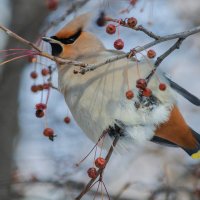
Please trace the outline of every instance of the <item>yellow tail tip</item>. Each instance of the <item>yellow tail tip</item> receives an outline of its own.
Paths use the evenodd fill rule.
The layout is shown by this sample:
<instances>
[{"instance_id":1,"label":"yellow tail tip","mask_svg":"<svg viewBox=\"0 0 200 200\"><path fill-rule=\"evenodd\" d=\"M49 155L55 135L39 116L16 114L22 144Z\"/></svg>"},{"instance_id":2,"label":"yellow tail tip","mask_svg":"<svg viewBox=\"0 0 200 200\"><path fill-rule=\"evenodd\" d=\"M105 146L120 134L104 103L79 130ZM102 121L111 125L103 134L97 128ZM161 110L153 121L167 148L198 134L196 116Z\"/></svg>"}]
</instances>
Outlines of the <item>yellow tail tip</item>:
<instances>
[{"instance_id":1,"label":"yellow tail tip","mask_svg":"<svg viewBox=\"0 0 200 200\"><path fill-rule=\"evenodd\" d=\"M200 149L199 151L191 155L192 158L195 159L200 159Z\"/></svg>"}]
</instances>

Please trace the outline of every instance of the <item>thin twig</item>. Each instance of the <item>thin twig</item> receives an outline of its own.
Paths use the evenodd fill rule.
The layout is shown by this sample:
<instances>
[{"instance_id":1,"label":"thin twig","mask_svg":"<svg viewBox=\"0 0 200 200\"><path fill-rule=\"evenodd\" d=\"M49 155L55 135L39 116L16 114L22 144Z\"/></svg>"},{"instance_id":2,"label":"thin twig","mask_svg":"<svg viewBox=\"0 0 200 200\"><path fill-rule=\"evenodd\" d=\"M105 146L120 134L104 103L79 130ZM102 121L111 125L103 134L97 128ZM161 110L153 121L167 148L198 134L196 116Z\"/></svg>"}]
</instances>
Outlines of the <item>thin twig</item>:
<instances>
[{"instance_id":1,"label":"thin twig","mask_svg":"<svg viewBox=\"0 0 200 200\"><path fill-rule=\"evenodd\" d=\"M107 154L106 159L105 157L106 163L106 164L104 168L103 169L99 169L97 172L97 177L90 180L83 190L83 191L74 199L79 200L90 190L91 186L100 174L102 174L106 166L109 161L114 149L114 148L116 145L119 139L118 135L114 140L111 147L110 148L108 153Z\"/></svg>"},{"instance_id":2,"label":"thin twig","mask_svg":"<svg viewBox=\"0 0 200 200\"><path fill-rule=\"evenodd\" d=\"M133 30L140 31L141 31L150 37L156 40L160 39L160 36L157 35L151 31L148 30L141 25L138 26L134 28L136 29Z\"/></svg>"},{"instance_id":3,"label":"thin twig","mask_svg":"<svg viewBox=\"0 0 200 200\"><path fill-rule=\"evenodd\" d=\"M36 50L38 52L34 54L36 54L40 56L45 57L59 64L71 64L71 65L84 67L88 66L87 64L77 61L70 60L66 59L64 59L57 57L51 55L46 52L42 51L41 49L31 42L23 38L10 30L1 24L0 25L0 29L1 29L10 36L14 38L24 44Z\"/></svg>"},{"instance_id":4,"label":"thin twig","mask_svg":"<svg viewBox=\"0 0 200 200\"><path fill-rule=\"evenodd\" d=\"M41 52L41 50L39 48L29 41L21 37L7 28L1 24L0 25L0 29L1 29L10 36L17 39L19 41L31 47L36 50L36 51Z\"/></svg>"},{"instance_id":5,"label":"thin twig","mask_svg":"<svg viewBox=\"0 0 200 200\"><path fill-rule=\"evenodd\" d=\"M158 57L154 65L155 68L157 68L164 59L168 56L174 51L177 49L179 49L182 43L185 38L182 38L178 39L178 41L164 53L160 56Z\"/></svg>"}]
</instances>

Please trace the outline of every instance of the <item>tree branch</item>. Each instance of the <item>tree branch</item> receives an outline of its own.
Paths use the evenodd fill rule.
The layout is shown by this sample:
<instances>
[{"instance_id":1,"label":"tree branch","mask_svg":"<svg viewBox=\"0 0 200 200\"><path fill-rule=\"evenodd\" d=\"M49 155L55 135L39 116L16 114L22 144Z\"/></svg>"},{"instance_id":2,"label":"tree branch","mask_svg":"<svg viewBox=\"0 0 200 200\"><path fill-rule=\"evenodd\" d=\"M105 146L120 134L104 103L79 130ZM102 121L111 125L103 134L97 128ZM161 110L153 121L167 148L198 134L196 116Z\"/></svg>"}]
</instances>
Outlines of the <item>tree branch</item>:
<instances>
[{"instance_id":1,"label":"tree branch","mask_svg":"<svg viewBox=\"0 0 200 200\"><path fill-rule=\"evenodd\" d=\"M129 57L130 53L131 55L133 51L136 53L140 52L158 44L164 42L176 39L185 39L189 36L200 32L200 26L198 26L194 28L187 31L182 32L174 34L163 36L158 39L151 42L141 47L137 47L133 49L129 52L119 56L116 56L110 59L108 59L102 62L96 64L90 65L89 65L86 67L80 69L79 73L83 74L89 71L92 71L103 65L107 64L108 63L114 62L118 60L123 59L127 57Z\"/></svg>"},{"instance_id":2,"label":"tree branch","mask_svg":"<svg viewBox=\"0 0 200 200\"><path fill-rule=\"evenodd\" d=\"M189 36L200 32L200 26L198 26L194 28L187 31L182 32L174 34L163 36L141 47L140 46L130 50L130 52L122 54L122 55L111 58L99 63L95 64L89 64L77 61L70 60L64 59L57 57L51 55L46 52L43 52L42 50L32 43L30 41L26 40L15 33L8 29L4 26L0 24L0 29L1 29L10 36L31 47L36 50L38 55L45 57L60 64L71 64L75 66L80 66L80 68L79 73L84 74L87 72L92 71L103 65L114 62L121 59L128 57L133 54L133 50L136 53L140 52L158 44L164 42L169 41L175 39L185 39Z\"/></svg>"},{"instance_id":3,"label":"tree branch","mask_svg":"<svg viewBox=\"0 0 200 200\"><path fill-rule=\"evenodd\" d=\"M158 57L154 65L155 68L157 68L164 59L168 56L174 51L177 49L179 49L182 43L185 38L182 38L178 39L178 41L164 53L160 56Z\"/></svg>"},{"instance_id":4,"label":"tree branch","mask_svg":"<svg viewBox=\"0 0 200 200\"><path fill-rule=\"evenodd\" d=\"M30 46L31 47L36 50L36 51L41 52L41 50L39 48L29 41L21 37L7 28L1 24L0 25L0 29L1 29L10 36L25 44L26 45Z\"/></svg>"},{"instance_id":5,"label":"tree branch","mask_svg":"<svg viewBox=\"0 0 200 200\"><path fill-rule=\"evenodd\" d=\"M70 60L64 59L57 57L51 55L46 52L42 51L41 49L31 42L25 39L13 32L12 31L1 24L0 25L0 29L4 31L5 33L19 41L27 46L28 46L34 49L35 51L36 49L36 54L40 56L45 57L60 64L72 64L76 66L83 66L81 67L89 66L87 64L77 61Z\"/></svg>"}]
</instances>

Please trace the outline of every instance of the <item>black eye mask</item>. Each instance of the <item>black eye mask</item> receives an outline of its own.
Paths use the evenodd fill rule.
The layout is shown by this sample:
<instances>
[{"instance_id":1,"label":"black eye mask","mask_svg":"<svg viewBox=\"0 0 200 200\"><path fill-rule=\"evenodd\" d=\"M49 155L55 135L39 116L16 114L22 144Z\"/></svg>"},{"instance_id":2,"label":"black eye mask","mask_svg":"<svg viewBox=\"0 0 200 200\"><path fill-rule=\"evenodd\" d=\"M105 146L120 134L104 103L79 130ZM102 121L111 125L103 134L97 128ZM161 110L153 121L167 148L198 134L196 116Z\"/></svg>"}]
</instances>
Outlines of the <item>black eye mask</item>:
<instances>
[{"instance_id":1,"label":"black eye mask","mask_svg":"<svg viewBox=\"0 0 200 200\"><path fill-rule=\"evenodd\" d=\"M52 48L52 55L55 56L59 56L61 53L63 49L62 48L60 45L61 44L51 43L50 44Z\"/></svg>"},{"instance_id":2,"label":"black eye mask","mask_svg":"<svg viewBox=\"0 0 200 200\"><path fill-rule=\"evenodd\" d=\"M82 32L82 31L80 28L75 34L67 38L59 38L55 36L52 36L51 38L61 42L61 43L66 44L71 44L75 42L81 34Z\"/></svg>"}]
</instances>

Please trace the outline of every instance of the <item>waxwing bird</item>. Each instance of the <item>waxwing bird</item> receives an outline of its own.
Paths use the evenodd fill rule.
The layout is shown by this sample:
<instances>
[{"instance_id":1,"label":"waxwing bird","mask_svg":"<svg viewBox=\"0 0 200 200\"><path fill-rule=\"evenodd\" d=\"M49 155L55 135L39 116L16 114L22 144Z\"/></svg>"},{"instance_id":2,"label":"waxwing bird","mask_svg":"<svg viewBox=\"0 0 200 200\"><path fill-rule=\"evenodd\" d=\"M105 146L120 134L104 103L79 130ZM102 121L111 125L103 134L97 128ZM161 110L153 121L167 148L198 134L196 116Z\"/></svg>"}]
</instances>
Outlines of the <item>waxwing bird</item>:
<instances>
[{"instance_id":1,"label":"waxwing bird","mask_svg":"<svg viewBox=\"0 0 200 200\"><path fill-rule=\"evenodd\" d=\"M178 85L160 71L156 72L158 77L154 75L148 84L148 88L152 90L152 94L147 96L143 95L136 86L136 81L140 78L146 78L152 69L151 62L145 57L139 62L132 58L126 58L112 62L84 74L85 75L72 73L76 67L72 64L58 65L59 90L62 92L74 118L83 131L87 134L89 138L96 142L104 130L109 130L109 133L105 140L112 141L116 131L120 133L120 140L121 144L125 144L134 145L134 143L142 143L148 140L160 144L180 147L188 153L193 158L200 158L200 135L194 131L187 125L176 104L176 91L187 99L192 103L198 106L200 105L200 100ZM89 64L99 63L114 56L124 54L122 51L107 50L99 39L93 34L85 30L87 21L90 19L89 14L83 14L73 20L51 37L44 37L43 40L50 43L52 50L52 55L67 59L83 62ZM166 84L166 90L162 91L158 88L159 80ZM127 90L133 91L134 97L128 100L125 94Z\"/></svg>"}]
</instances>

